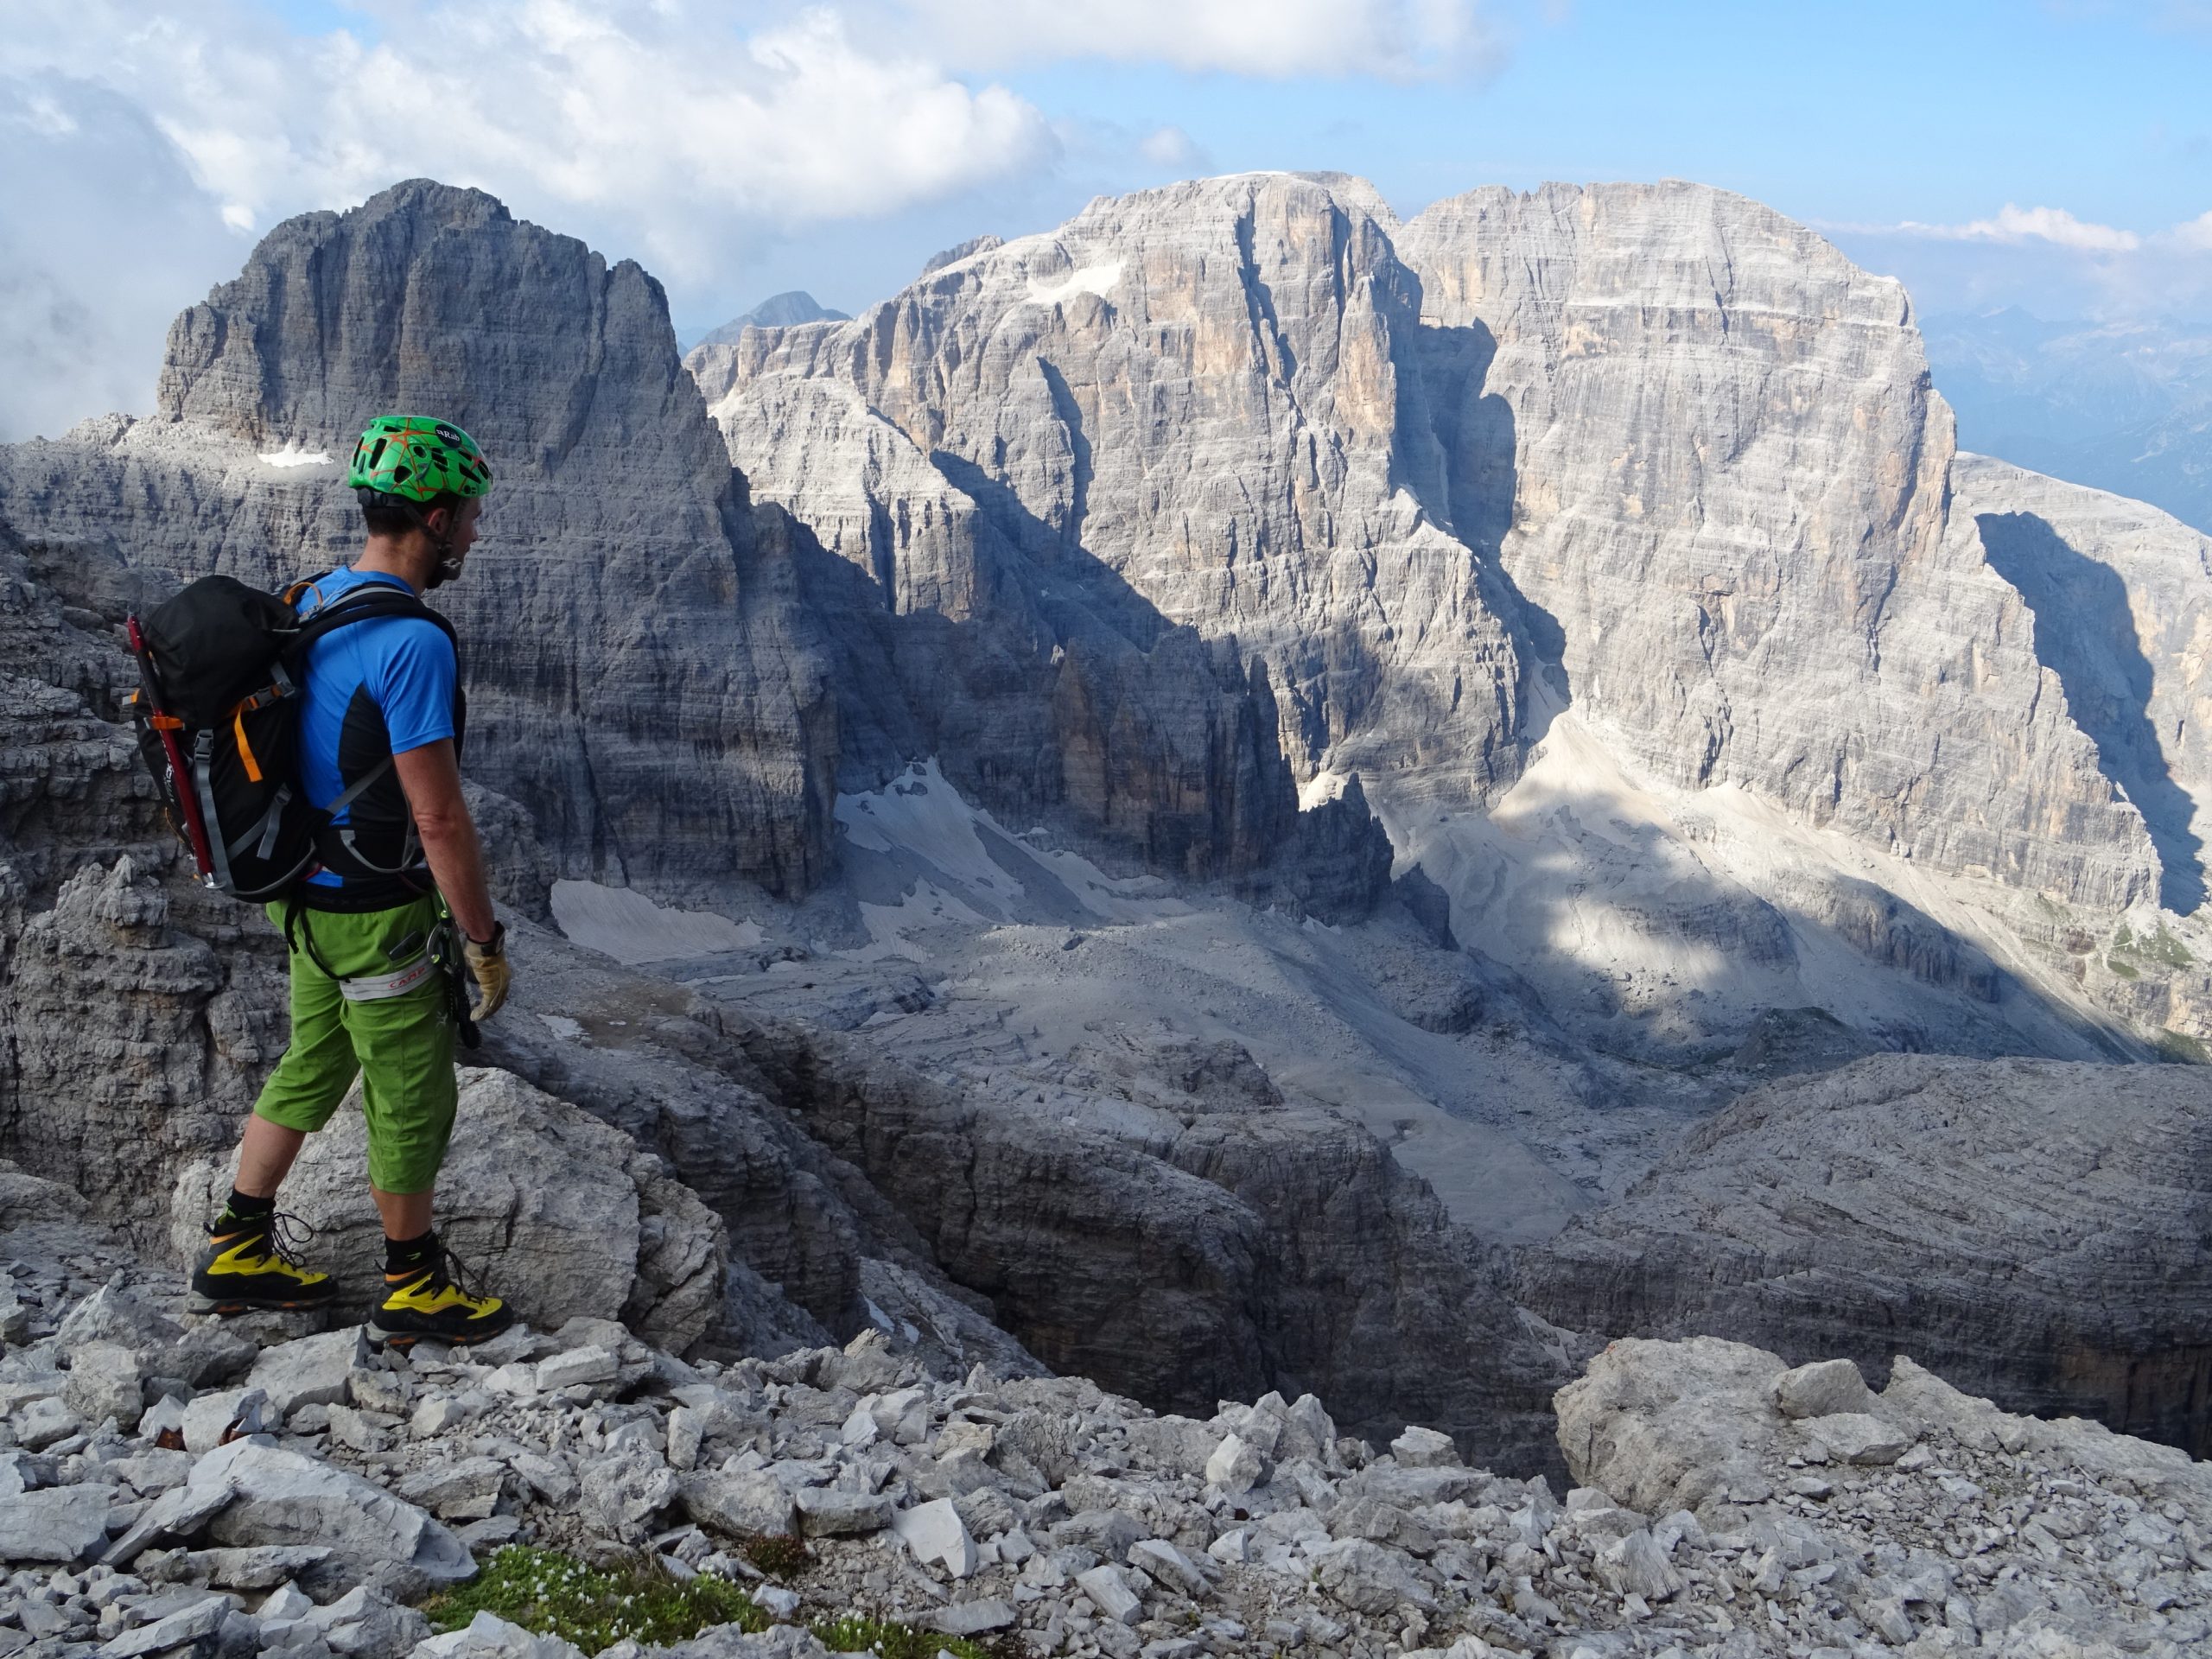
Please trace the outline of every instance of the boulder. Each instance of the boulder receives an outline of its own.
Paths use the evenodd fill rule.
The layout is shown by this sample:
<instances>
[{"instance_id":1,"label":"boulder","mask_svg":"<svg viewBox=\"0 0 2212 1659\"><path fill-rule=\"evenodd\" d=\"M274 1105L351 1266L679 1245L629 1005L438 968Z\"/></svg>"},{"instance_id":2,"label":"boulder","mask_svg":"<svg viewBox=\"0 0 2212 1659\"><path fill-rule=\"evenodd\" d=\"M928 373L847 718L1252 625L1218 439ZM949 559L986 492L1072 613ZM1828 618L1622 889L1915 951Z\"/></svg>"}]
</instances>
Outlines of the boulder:
<instances>
[{"instance_id":1,"label":"boulder","mask_svg":"<svg viewBox=\"0 0 2212 1659\"><path fill-rule=\"evenodd\" d=\"M71 1369L63 1399L86 1424L96 1426L111 1418L125 1434L136 1430L143 1411L144 1363L138 1351L111 1342L90 1342L70 1351Z\"/></svg>"},{"instance_id":2,"label":"boulder","mask_svg":"<svg viewBox=\"0 0 2212 1659\"><path fill-rule=\"evenodd\" d=\"M99 1659L137 1659L137 1656L158 1654L186 1647L215 1633L231 1610L228 1597L211 1593L141 1627L124 1631L98 1649Z\"/></svg>"},{"instance_id":3,"label":"boulder","mask_svg":"<svg viewBox=\"0 0 2212 1659\"><path fill-rule=\"evenodd\" d=\"M881 1530L891 1524L894 1511L889 1497L826 1487L803 1488L796 1496L801 1532L806 1536L836 1536L856 1535Z\"/></svg>"},{"instance_id":4,"label":"boulder","mask_svg":"<svg viewBox=\"0 0 2212 1659\"><path fill-rule=\"evenodd\" d=\"M1559 1443L1576 1483L1601 1488L1624 1504L1647 1515L1698 1509L1711 1502L1765 1493L1758 1458L1782 1421L1771 1404L1774 1379L1787 1368L1776 1355L1742 1344L1702 1337L1675 1343L1634 1339L1615 1341L1591 1361L1584 1376L1560 1389L1554 1397Z\"/></svg>"},{"instance_id":5,"label":"boulder","mask_svg":"<svg viewBox=\"0 0 2212 1659\"><path fill-rule=\"evenodd\" d=\"M1351 1610L1372 1616L1395 1615L1409 1607L1433 1611L1437 1603L1415 1573L1411 1560L1402 1552L1361 1539L1333 1541L1312 1552L1313 1580L1324 1592Z\"/></svg>"},{"instance_id":6,"label":"boulder","mask_svg":"<svg viewBox=\"0 0 2212 1659\"><path fill-rule=\"evenodd\" d=\"M1866 1411L1874 1401L1856 1363L1847 1358L1837 1358L1799 1366L1783 1373L1774 1382L1774 1402L1783 1417L1802 1419L1841 1413Z\"/></svg>"},{"instance_id":7,"label":"boulder","mask_svg":"<svg viewBox=\"0 0 2212 1659\"><path fill-rule=\"evenodd\" d=\"M488 1611L479 1611L469 1624L458 1630L429 1637L415 1646L412 1659L585 1659L581 1649L558 1637L537 1635L521 1626L505 1621Z\"/></svg>"},{"instance_id":8,"label":"boulder","mask_svg":"<svg viewBox=\"0 0 2212 1659\"><path fill-rule=\"evenodd\" d=\"M90 1344L108 1344L138 1351L164 1351L185 1337L184 1328L120 1286L111 1284L92 1293L72 1307L55 1329L57 1344L63 1351L72 1353Z\"/></svg>"},{"instance_id":9,"label":"boulder","mask_svg":"<svg viewBox=\"0 0 2212 1659\"><path fill-rule=\"evenodd\" d=\"M1103 1564L1076 1574L1075 1583L1096 1607L1102 1617L1126 1626L1135 1625L1141 1616L1142 1602L1129 1588L1122 1572L1110 1564Z\"/></svg>"},{"instance_id":10,"label":"boulder","mask_svg":"<svg viewBox=\"0 0 2212 1659\"><path fill-rule=\"evenodd\" d=\"M790 1492L766 1474L715 1472L683 1478L679 1495L691 1519L729 1535L789 1535L798 1531L797 1508Z\"/></svg>"},{"instance_id":11,"label":"boulder","mask_svg":"<svg viewBox=\"0 0 2212 1659\"><path fill-rule=\"evenodd\" d=\"M602 1535L634 1544L643 1541L653 1516L678 1498L680 1478L652 1452L633 1446L585 1462L578 1471L581 1507L586 1518Z\"/></svg>"},{"instance_id":12,"label":"boulder","mask_svg":"<svg viewBox=\"0 0 2212 1659\"><path fill-rule=\"evenodd\" d=\"M1896 1462L1913 1443L1914 1434L1866 1412L1847 1412L1805 1419L1799 1426L1807 1436L1826 1446L1833 1456L1850 1464L1885 1465Z\"/></svg>"},{"instance_id":13,"label":"boulder","mask_svg":"<svg viewBox=\"0 0 2212 1659\"><path fill-rule=\"evenodd\" d=\"M1266 1478L1270 1466L1260 1450L1233 1433L1224 1437L1208 1459L1204 1468L1206 1483L1231 1497L1242 1496Z\"/></svg>"},{"instance_id":14,"label":"boulder","mask_svg":"<svg viewBox=\"0 0 2212 1659\"><path fill-rule=\"evenodd\" d=\"M1618 1594L1637 1594L1649 1603L1674 1595L1681 1589L1683 1581L1649 1530L1639 1528L1599 1549L1596 1559L1597 1573Z\"/></svg>"},{"instance_id":15,"label":"boulder","mask_svg":"<svg viewBox=\"0 0 2212 1659\"><path fill-rule=\"evenodd\" d=\"M325 1545L334 1552L321 1571L350 1584L365 1584L404 1599L472 1576L477 1567L466 1546L442 1524L414 1505L347 1471L255 1437L235 1440L205 1455L195 1467L188 1491L230 1486L234 1496L209 1524L209 1535L219 1544L234 1547L282 1545Z\"/></svg>"},{"instance_id":16,"label":"boulder","mask_svg":"<svg viewBox=\"0 0 2212 1659\"><path fill-rule=\"evenodd\" d=\"M963 1580L974 1574L978 1561L975 1542L950 1498L942 1498L900 1510L892 1519L891 1529L919 1562L940 1564L954 1580Z\"/></svg>"},{"instance_id":17,"label":"boulder","mask_svg":"<svg viewBox=\"0 0 2212 1659\"><path fill-rule=\"evenodd\" d=\"M720 1221L623 1132L505 1071L463 1068L456 1126L439 1179L440 1236L530 1324L549 1331L577 1316L629 1321L649 1342L678 1353L699 1340L715 1316L727 1248ZM341 1299L365 1300L379 1280L380 1226L364 1200L365 1139L357 1088L328 1125L309 1139L284 1186L283 1205L318 1230L315 1262L340 1280ZM171 1205L171 1243L181 1259L199 1245L201 1218L227 1188L228 1166L203 1161L179 1179Z\"/></svg>"},{"instance_id":18,"label":"boulder","mask_svg":"<svg viewBox=\"0 0 2212 1659\"><path fill-rule=\"evenodd\" d=\"M1014 1624L1018 1616L1014 1606L1001 1598L989 1598L939 1607L928 1615L927 1623L934 1630L956 1637L969 1637Z\"/></svg>"},{"instance_id":19,"label":"boulder","mask_svg":"<svg viewBox=\"0 0 2212 1659\"><path fill-rule=\"evenodd\" d=\"M217 1391L197 1396L185 1408L181 1430L186 1450L196 1453L210 1452L235 1434L252 1434L274 1425L274 1414L269 1411L266 1395L258 1389L246 1388Z\"/></svg>"},{"instance_id":20,"label":"boulder","mask_svg":"<svg viewBox=\"0 0 2212 1659\"><path fill-rule=\"evenodd\" d=\"M279 1418L288 1415L296 1408L311 1404L343 1404L349 1399L348 1375L358 1366L366 1364L369 1357L364 1330L355 1325L336 1331L302 1338L264 1350L248 1374L248 1386L263 1390L270 1410Z\"/></svg>"},{"instance_id":21,"label":"boulder","mask_svg":"<svg viewBox=\"0 0 2212 1659\"><path fill-rule=\"evenodd\" d=\"M105 1543L107 1516L114 1489L102 1485L72 1485L19 1493L0 1503L0 1561L72 1563Z\"/></svg>"},{"instance_id":22,"label":"boulder","mask_svg":"<svg viewBox=\"0 0 2212 1659\"><path fill-rule=\"evenodd\" d=\"M1451 1437L1433 1429L1411 1425L1391 1443L1391 1452L1400 1464L1410 1467L1436 1467L1458 1465L1461 1461L1455 1444Z\"/></svg>"}]
</instances>

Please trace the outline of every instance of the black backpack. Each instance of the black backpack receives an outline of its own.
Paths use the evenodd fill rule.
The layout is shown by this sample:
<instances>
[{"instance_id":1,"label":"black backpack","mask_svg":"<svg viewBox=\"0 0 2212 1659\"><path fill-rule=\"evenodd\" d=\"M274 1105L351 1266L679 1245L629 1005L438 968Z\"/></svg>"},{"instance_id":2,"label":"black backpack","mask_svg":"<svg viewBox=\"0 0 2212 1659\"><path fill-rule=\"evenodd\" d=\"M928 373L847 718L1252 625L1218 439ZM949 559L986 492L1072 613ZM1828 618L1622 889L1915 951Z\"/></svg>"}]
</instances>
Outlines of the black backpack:
<instances>
[{"instance_id":1,"label":"black backpack","mask_svg":"<svg viewBox=\"0 0 2212 1659\"><path fill-rule=\"evenodd\" d=\"M155 779L172 827L190 852L205 884L248 901L276 899L315 867L318 836L334 816L385 773L391 760L359 779L327 810L316 810L303 796L296 773L296 715L304 653L314 641L338 627L378 617L409 616L429 620L454 639L452 625L414 594L379 582L356 588L302 620L296 606L308 582L273 594L219 575L198 580L144 615L128 618L126 635L141 668L142 686L128 698L143 760Z\"/></svg>"}]
</instances>

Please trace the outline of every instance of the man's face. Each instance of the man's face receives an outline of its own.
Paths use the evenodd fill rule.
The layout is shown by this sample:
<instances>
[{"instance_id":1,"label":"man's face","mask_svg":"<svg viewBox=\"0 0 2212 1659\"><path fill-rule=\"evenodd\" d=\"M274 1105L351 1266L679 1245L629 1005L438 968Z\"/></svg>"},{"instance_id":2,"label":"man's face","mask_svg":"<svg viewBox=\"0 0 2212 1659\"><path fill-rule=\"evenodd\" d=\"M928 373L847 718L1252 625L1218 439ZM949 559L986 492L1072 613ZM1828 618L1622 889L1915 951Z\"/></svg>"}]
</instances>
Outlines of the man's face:
<instances>
[{"instance_id":1,"label":"man's face","mask_svg":"<svg viewBox=\"0 0 2212 1659\"><path fill-rule=\"evenodd\" d=\"M484 499L480 497L465 500L458 509L451 536L452 557L457 562L464 558L477 537L479 524L483 513Z\"/></svg>"},{"instance_id":2,"label":"man's face","mask_svg":"<svg viewBox=\"0 0 2212 1659\"><path fill-rule=\"evenodd\" d=\"M434 537L438 528L437 512L448 513L449 538L448 550L440 569L433 572L429 586L435 587L459 575L462 563L477 537L484 506L482 497L464 500L458 508L438 509L427 516Z\"/></svg>"}]
</instances>

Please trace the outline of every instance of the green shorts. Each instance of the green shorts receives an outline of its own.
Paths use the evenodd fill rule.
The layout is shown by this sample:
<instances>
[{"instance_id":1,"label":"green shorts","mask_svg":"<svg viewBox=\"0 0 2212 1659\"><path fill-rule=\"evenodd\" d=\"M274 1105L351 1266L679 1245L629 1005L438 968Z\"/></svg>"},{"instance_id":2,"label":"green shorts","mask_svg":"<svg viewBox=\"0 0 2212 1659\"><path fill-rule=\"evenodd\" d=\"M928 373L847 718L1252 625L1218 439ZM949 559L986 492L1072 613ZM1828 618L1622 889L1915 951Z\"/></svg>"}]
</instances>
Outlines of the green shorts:
<instances>
[{"instance_id":1,"label":"green shorts","mask_svg":"<svg viewBox=\"0 0 2212 1659\"><path fill-rule=\"evenodd\" d=\"M442 978L435 973L418 989L380 1001L353 1001L341 995L337 979L386 976L419 956L439 915L435 898L427 896L399 907L358 914L300 911L289 955L291 1042L258 1097L254 1114L279 1125L309 1133L324 1127L359 1074L362 1077L369 1181L378 1191L398 1195L425 1192L435 1185L454 1123L458 1093L453 1058L454 1031ZM288 906L279 901L266 908L282 931Z\"/></svg>"}]
</instances>

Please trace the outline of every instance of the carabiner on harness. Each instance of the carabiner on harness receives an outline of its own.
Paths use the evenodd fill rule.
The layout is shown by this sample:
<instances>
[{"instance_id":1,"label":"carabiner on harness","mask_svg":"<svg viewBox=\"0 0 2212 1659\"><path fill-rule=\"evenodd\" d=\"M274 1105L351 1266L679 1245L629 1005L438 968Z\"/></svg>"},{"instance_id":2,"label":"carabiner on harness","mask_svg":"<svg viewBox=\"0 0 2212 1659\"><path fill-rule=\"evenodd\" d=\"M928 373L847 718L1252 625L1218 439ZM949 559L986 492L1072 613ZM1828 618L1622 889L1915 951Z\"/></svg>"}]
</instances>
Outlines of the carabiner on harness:
<instances>
[{"instance_id":1,"label":"carabiner on harness","mask_svg":"<svg viewBox=\"0 0 2212 1659\"><path fill-rule=\"evenodd\" d=\"M425 959L443 973L447 1002L462 1046L472 1051L481 1046L479 1027L470 1018L469 977L463 950L463 937L441 895L439 900L439 919L429 933Z\"/></svg>"}]
</instances>

